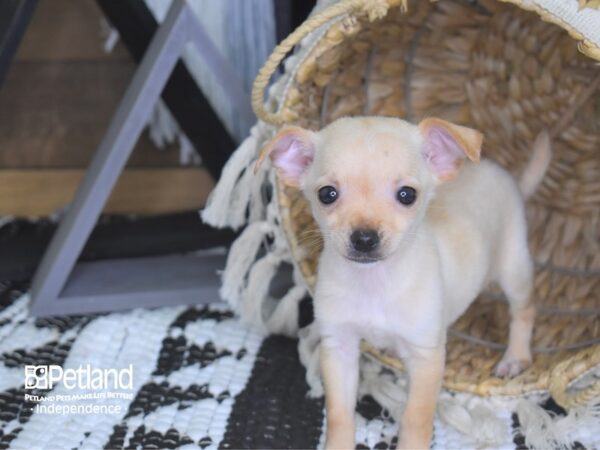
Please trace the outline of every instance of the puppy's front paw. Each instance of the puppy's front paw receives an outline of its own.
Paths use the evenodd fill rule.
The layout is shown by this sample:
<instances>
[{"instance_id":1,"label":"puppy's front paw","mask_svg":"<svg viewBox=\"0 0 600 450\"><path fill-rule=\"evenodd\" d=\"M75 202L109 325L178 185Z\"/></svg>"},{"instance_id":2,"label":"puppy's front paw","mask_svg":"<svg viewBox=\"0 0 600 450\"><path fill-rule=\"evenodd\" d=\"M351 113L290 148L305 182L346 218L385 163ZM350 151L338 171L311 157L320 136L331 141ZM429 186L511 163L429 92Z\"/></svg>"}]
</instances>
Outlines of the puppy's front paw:
<instances>
[{"instance_id":1,"label":"puppy's front paw","mask_svg":"<svg viewBox=\"0 0 600 450\"><path fill-rule=\"evenodd\" d=\"M325 449L328 450L351 450L355 448L355 444L353 439L342 437L337 437L333 438L329 438L326 440Z\"/></svg>"},{"instance_id":2,"label":"puppy's front paw","mask_svg":"<svg viewBox=\"0 0 600 450\"><path fill-rule=\"evenodd\" d=\"M355 447L354 424L347 424L341 425L330 423L332 424L328 424L328 429L325 447L326 450L354 449Z\"/></svg>"},{"instance_id":3,"label":"puppy's front paw","mask_svg":"<svg viewBox=\"0 0 600 450\"><path fill-rule=\"evenodd\" d=\"M431 435L417 436L411 436L406 433L401 436L399 440L397 445L396 450L426 450L430 448L431 442Z\"/></svg>"},{"instance_id":4,"label":"puppy's front paw","mask_svg":"<svg viewBox=\"0 0 600 450\"><path fill-rule=\"evenodd\" d=\"M515 358L505 354L501 361L497 365L494 372L495 376L502 378L511 378L519 374L531 365L531 359L525 358Z\"/></svg>"}]
</instances>

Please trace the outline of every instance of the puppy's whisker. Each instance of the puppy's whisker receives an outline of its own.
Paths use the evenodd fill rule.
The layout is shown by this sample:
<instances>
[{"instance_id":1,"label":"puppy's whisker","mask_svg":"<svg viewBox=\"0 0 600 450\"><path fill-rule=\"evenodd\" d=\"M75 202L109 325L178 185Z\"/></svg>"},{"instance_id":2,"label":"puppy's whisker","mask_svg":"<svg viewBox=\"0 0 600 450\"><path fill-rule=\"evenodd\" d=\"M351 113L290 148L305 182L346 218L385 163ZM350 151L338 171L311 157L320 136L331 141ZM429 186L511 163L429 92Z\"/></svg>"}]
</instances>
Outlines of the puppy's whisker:
<instances>
[{"instance_id":1,"label":"puppy's whisker","mask_svg":"<svg viewBox=\"0 0 600 450\"><path fill-rule=\"evenodd\" d=\"M313 247L322 246L323 244L323 240L321 239L314 239L312 240L305 240L299 241L299 245L300 244L306 247Z\"/></svg>"}]
</instances>

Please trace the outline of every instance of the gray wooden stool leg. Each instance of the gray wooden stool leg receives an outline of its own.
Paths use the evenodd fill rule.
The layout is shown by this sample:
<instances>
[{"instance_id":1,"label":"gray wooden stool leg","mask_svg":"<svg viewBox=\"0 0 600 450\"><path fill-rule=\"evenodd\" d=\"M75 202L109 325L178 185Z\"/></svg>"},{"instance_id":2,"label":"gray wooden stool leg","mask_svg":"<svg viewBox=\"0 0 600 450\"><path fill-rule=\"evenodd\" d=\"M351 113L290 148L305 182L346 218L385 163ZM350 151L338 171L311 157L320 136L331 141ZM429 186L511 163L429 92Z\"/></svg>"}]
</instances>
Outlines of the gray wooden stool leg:
<instances>
[{"instance_id":1,"label":"gray wooden stool leg","mask_svg":"<svg viewBox=\"0 0 600 450\"><path fill-rule=\"evenodd\" d=\"M186 44L192 41L223 83L227 83L227 92L249 110L249 99L234 74L212 45L193 13L183 0L175 0L165 20L156 33L118 108L85 176L71 204L47 250L34 278L31 290L30 312L34 315L55 315L117 310L141 306L150 307L168 304L190 304L217 300L218 282L216 271L224 266L224 255L212 254L202 256L188 255L75 264L106 202L166 83Z\"/></svg>"}]
</instances>

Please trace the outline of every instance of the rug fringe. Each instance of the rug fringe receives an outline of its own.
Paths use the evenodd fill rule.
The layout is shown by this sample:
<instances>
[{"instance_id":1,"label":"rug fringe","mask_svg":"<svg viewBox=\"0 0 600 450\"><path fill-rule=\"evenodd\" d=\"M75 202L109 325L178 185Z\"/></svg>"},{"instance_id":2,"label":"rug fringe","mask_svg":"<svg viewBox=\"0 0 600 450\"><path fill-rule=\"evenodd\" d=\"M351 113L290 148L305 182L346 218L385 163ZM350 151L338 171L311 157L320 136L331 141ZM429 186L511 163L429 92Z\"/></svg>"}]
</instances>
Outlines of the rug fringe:
<instances>
[{"instance_id":1,"label":"rug fringe","mask_svg":"<svg viewBox=\"0 0 600 450\"><path fill-rule=\"evenodd\" d=\"M272 231L272 225L264 221L251 223L235 241L230 248L225 267L222 276L222 285L220 289L220 295L225 300L233 307L236 312L241 311L240 301L246 282L247 275L254 264L259 250L264 240Z\"/></svg>"},{"instance_id":2,"label":"rug fringe","mask_svg":"<svg viewBox=\"0 0 600 450\"><path fill-rule=\"evenodd\" d=\"M213 226L238 228L249 224L231 246L222 276L221 297L231 305L245 323L249 323L265 331L293 336L298 332L298 304L306 294L306 288L299 282L301 278L294 268L294 286L269 310L266 304L270 301L269 288L283 262L291 262L291 257L284 233L279 224L279 211L273 191L275 184L274 175L268 169L269 164L265 164L255 173L254 166L261 147L274 134L274 128L259 122L252 130L251 134L242 144L229 160L216 187L210 196L207 206L201 213L202 219ZM272 195L268 199L264 192L269 189ZM260 256L262 248L265 254Z\"/></svg>"},{"instance_id":3,"label":"rug fringe","mask_svg":"<svg viewBox=\"0 0 600 450\"><path fill-rule=\"evenodd\" d=\"M524 400L517 404L516 411L519 417L520 425L516 431L524 436L526 444L532 448L541 449L551 448L556 449L571 449L576 441L586 448L593 448L593 442L586 443L585 432L593 433L600 428L600 405L586 406L570 409L566 416L559 416L548 411L530 400Z\"/></svg>"},{"instance_id":4,"label":"rug fringe","mask_svg":"<svg viewBox=\"0 0 600 450\"><path fill-rule=\"evenodd\" d=\"M272 333L281 334L291 337L297 337L299 326L298 322L299 308L299 303L307 294L307 290L301 286L294 286L278 301L276 306L266 323L266 326Z\"/></svg>"},{"instance_id":5,"label":"rug fringe","mask_svg":"<svg viewBox=\"0 0 600 450\"><path fill-rule=\"evenodd\" d=\"M248 222L248 213L253 220L261 216L261 210L264 206L260 199L260 190L264 182L266 166L262 168L256 175L254 171L254 163L261 147L273 135L273 127L267 125L259 121L252 129L250 134L230 158L224 168L219 182L208 198L207 205L200 214L205 223L219 228L230 227L237 230ZM249 206L252 206L251 210L247 212Z\"/></svg>"}]
</instances>

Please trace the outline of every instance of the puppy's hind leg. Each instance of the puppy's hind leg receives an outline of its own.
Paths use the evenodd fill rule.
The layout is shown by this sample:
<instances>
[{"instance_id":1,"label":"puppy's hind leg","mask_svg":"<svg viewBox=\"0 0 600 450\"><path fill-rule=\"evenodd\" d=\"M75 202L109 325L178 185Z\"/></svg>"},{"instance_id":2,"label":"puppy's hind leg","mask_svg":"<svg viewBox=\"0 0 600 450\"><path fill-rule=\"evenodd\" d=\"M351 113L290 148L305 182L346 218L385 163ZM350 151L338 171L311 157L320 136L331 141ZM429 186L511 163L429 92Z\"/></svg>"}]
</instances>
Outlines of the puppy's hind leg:
<instances>
[{"instance_id":1,"label":"puppy's hind leg","mask_svg":"<svg viewBox=\"0 0 600 450\"><path fill-rule=\"evenodd\" d=\"M513 244L504 255L499 274L499 282L509 302L511 317L509 328L509 335L508 346L504 355L495 370L495 374L500 377L513 377L520 373L531 364L532 358L530 349L535 317L535 306L531 297L533 286L533 264L523 232L523 236L511 236Z\"/></svg>"}]
</instances>

